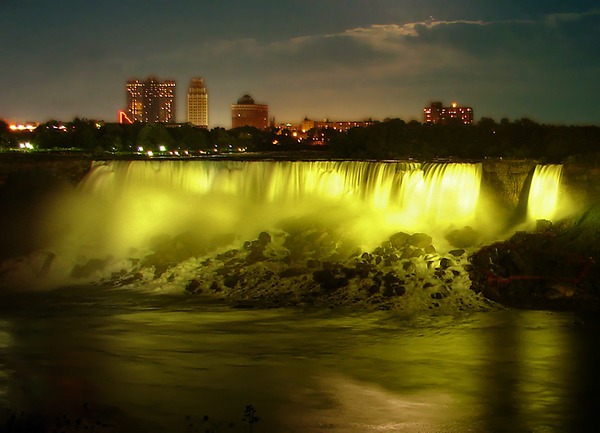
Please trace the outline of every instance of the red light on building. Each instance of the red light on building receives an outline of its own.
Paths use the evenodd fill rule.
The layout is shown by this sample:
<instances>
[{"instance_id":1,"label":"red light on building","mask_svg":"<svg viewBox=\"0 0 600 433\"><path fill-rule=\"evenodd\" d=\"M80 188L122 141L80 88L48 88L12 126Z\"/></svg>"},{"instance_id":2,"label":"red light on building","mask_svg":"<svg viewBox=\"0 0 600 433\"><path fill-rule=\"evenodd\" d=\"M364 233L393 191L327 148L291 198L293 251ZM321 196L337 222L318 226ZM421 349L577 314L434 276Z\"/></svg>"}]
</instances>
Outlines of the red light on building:
<instances>
[{"instance_id":1,"label":"red light on building","mask_svg":"<svg viewBox=\"0 0 600 433\"><path fill-rule=\"evenodd\" d=\"M133 124L133 121L129 118L124 110L120 110L119 113L119 123L122 124Z\"/></svg>"}]
</instances>

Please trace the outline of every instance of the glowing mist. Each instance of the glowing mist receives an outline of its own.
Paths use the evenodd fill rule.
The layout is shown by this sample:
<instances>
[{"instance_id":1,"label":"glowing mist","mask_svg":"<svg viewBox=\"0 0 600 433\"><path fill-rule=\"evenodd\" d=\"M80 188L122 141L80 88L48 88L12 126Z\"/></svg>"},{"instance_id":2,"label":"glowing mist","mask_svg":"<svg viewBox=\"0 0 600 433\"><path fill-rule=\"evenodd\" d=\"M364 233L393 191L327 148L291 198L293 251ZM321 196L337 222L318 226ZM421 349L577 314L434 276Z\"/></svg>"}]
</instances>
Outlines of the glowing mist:
<instances>
[{"instance_id":1,"label":"glowing mist","mask_svg":"<svg viewBox=\"0 0 600 433\"><path fill-rule=\"evenodd\" d=\"M46 243L33 269L48 268L56 275L70 275L75 268L91 275L96 263L105 273L129 267L128 260L166 253L170 260L183 260L231 248L239 248L244 242L255 239L261 231L273 233L294 233L323 230L348 252L359 250L370 251L397 232L423 232L439 239L448 230L476 224L482 171L481 164L423 164L407 162L330 161L153 161L99 161L75 190L58 197L50 204L38 229Z\"/></svg>"}]
</instances>

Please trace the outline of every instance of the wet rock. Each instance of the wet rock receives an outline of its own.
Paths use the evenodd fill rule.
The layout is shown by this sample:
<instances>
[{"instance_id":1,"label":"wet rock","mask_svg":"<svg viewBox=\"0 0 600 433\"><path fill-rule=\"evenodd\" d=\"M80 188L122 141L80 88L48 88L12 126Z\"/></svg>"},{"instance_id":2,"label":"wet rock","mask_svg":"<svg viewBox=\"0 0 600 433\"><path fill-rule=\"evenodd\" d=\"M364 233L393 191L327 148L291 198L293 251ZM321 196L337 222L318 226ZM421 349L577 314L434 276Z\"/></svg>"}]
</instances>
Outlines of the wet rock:
<instances>
[{"instance_id":1,"label":"wet rock","mask_svg":"<svg viewBox=\"0 0 600 433\"><path fill-rule=\"evenodd\" d=\"M295 277L306 274L308 273L308 269L304 268L288 268L278 273L280 274L277 275L281 278L288 278Z\"/></svg>"},{"instance_id":2,"label":"wet rock","mask_svg":"<svg viewBox=\"0 0 600 433\"><path fill-rule=\"evenodd\" d=\"M367 290L367 293L371 296L378 294L380 291L380 286L376 284L372 284Z\"/></svg>"},{"instance_id":3,"label":"wet rock","mask_svg":"<svg viewBox=\"0 0 600 433\"><path fill-rule=\"evenodd\" d=\"M185 288L185 291L189 293L201 293L202 291L200 282L196 279L191 279L188 283Z\"/></svg>"},{"instance_id":4,"label":"wet rock","mask_svg":"<svg viewBox=\"0 0 600 433\"><path fill-rule=\"evenodd\" d=\"M238 252L238 250L237 249L233 249L226 252L218 254L216 257L216 259L224 262L229 260L237 256Z\"/></svg>"},{"instance_id":5,"label":"wet rock","mask_svg":"<svg viewBox=\"0 0 600 433\"><path fill-rule=\"evenodd\" d=\"M370 264L366 263L360 263L360 262L355 264L355 269L358 277L363 279L366 278L377 269L375 265Z\"/></svg>"},{"instance_id":6,"label":"wet rock","mask_svg":"<svg viewBox=\"0 0 600 433\"><path fill-rule=\"evenodd\" d=\"M395 273L391 272L385 274L382 279L383 283L387 286L391 286L400 284L402 281Z\"/></svg>"},{"instance_id":7,"label":"wet rock","mask_svg":"<svg viewBox=\"0 0 600 433\"><path fill-rule=\"evenodd\" d=\"M442 258L440 261L440 268L442 269L446 269L453 265L454 264L453 260L452 260L448 258Z\"/></svg>"},{"instance_id":8,"label":"wet rock","mask_svg":"<svg viewBox=\"0 0 600 433\"><path fill-rule=\"evenodd\" d=\"M313 280L319 284L322 289L326 292L332 292L337 290L348 285L349 281L346 277L342 275L334 269L324 269L313 272Z\"/></svg>"},{"instance_id":9,"label":"wet rock","mask_svg":"<svg viewBox=\"0 0 600 433\"><path fill-rule=\"evenodd\" d=\"M419 248L423 249L432 244L433 239L432 238L432 237L426 234L422 233L416 233L412 235L411 235L407 241L406 243L409 245Z\"/></svg>"},{"instance_id":10,"label":"wet rock","mask_svg":"<svg viewBox=\"0 0 600 433\"><path fill-rule=\"evenodd\" d=\"M248 265L251 265L255 263L267 260L267 258L264 254L264 249L260 248L253 248L247 255L245 260Z\"/></svg>"},{"instance_id":11,"label":"wet rock","mask_svg":"<svg viewBox=\"0 0 600 433\"><path fill-rule=\"evenodd\" d=\"M446 234L445 239L453 246L457 248L466 248L478 245L480 242L480 235L472 227L466 226L462 229L454 230Z\"/></svg>"},{"instance_id":12,"label":"wet rock","mask_svg":"<svg viewBox=\"0 0 600 433\"><path fill-rule=\"evenodd\" d=\"M417 258L425 255L425 254L422 248L408 246L404 248L400 259L404 259Z\"/></svg>"},{"instance_id":13,"label":"wet rock","mask_svg":"<svg viewBox=\"0 0 600 433\"><path fill-rule=\"evenodd\" d=\"M471 267L469 273L471 281L471 289L494 301L513 307L523 308L600 310L600 270L597 264L588 254L597 251L597 246L600 236L600 224L594 223L588 228L584 217L579 220L554 225L548 231L531 233L521 232L517 233L507 241L495 243L481 249L470 257Z\"/></svg>"},{"instance_id":14,"label":"wet rock","mask_svg":"<svg viewBox=\"0 0 600 433\"><path fill-rule=\"evenodd\" d=\"M264 246L266 246L271 243L272 239L271 235L269 233L265 232L261 232L259 235L258 240L258 244Z\"/></svg>"},{"instance_id":15,"label":"wet rock","mask_svg":"<svg viewBox=\"0 0 600 433\"><path fill-rule=\"evenodd\" d=\"M542 219L536 221L536 226L535 231L538 232L546 232L552 229L552 222L548 220Z\"/></svg>"},{"instance_id":16,"label":"wet rock","mask_svg":"<svg viewBox=\"0 0 600 433\"><path fill-rule=\"evenodd\" d=\"M408 273L412 273L416 272L416 265L411 261L407 261L403 263L402 267L404 271Z\"/></svg>"},{"instance_id":17,"label":"wet rock","mask_svg":"<svg viewBox=\"0 0 600 433\"><path fill-rule=\"evenodd\" d=\"M436 254L437 252L436 248L432 245L428 245L424 250L426 254Z\"/></svg>"},{"instance_id":18,"label":"wet rock","mask_svg":"<svg viewBox=\"0 0 600 433\"><path fill-rule=\"evenodd\" d=\"M449 254L453 256L458 257L462 256L465 252L465 250L463 249L457 249L449 251Z\"/></svg>"},{"instance_id":19,"label":"wet rock","mask_svg":"<svg viewBox=\"0 0 600 433\"><path fill-rule=\"evenodd\" d=\"M241 279L241 275L235 274L227 276L223 280L223 284L227 287L231 288L235 288L238 283Z\"/></svg>"},{"instance_id":20,"label":"wet rock","mask_svg":"<svg viewBox=\"0 0 600 433\"><path fill-rule=\"evenodd\" d=\"M404 286L399 284L395 284L393 285L384 287L382 294L386 297L390 298L391 297L401 296L405 294L406 290Z\"/></svg>"},{"instance_id":21,"label":"wet rock","mask_svg":"<svg viewBox=\"0 0 600 433\"><path fill-rule=\"evenodd\" d=\"M411 236L409 234L402 232L398 232L390 237L389 241L392 246L398 249L401 249L407 242Z\"/></svg>"}]
</instances>

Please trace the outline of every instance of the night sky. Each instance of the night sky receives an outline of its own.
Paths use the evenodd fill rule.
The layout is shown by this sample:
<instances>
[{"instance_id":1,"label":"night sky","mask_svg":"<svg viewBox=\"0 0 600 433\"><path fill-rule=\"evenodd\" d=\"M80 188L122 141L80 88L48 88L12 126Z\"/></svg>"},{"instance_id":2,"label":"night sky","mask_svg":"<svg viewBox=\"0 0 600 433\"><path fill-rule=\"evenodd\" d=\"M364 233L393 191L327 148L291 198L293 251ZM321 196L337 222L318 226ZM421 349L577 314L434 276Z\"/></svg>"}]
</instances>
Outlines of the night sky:
<instances>
[{"instance_id":1,"label":"night sky","mask_svg":"<svg viewBox=\"0 0 600 433\"><path fill-rule=\"evenodd\" d=\"M186 121L185 95L191 77L204 77L209 94L209 127L231 127L230 105L247 92L259 103L270 104L270 114L279 122L299 123L303 118L341 120L383 119L387 117L422 120L422 108L433 100L474 107L476 121L482 117L518 119L524 117L543 123L574 124L600 124L600 6L597 0L343 0L172 0L0 0L0 118L16 121L72 120L75 116L110 121L117 120L117 111L125 107L125 81L134 78L144 79L151 75L177 81L177 121Z\"/></svg>"}]
</instances>

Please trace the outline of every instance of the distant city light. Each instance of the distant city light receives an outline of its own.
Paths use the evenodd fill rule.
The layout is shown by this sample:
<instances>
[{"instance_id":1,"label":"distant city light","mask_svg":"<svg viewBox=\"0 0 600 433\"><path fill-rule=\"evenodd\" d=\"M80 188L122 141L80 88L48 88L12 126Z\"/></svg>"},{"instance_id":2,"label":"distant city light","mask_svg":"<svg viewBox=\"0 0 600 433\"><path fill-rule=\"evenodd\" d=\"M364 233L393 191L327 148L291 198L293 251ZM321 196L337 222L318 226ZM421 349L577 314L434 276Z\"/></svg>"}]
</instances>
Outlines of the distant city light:
<instances>
[{"instance_id":1,"label":"distant city light","mask_svg":"<svg viewBox=\"0 0 600 433\"><path fill-rule=\"evenodd\" d=\"M38 126L38 124L36 123L28 122L24 124L10 124L8 128L12 131L24 131L26 130L30 132L35 130Z\"/></svg>"}]
</instances>

